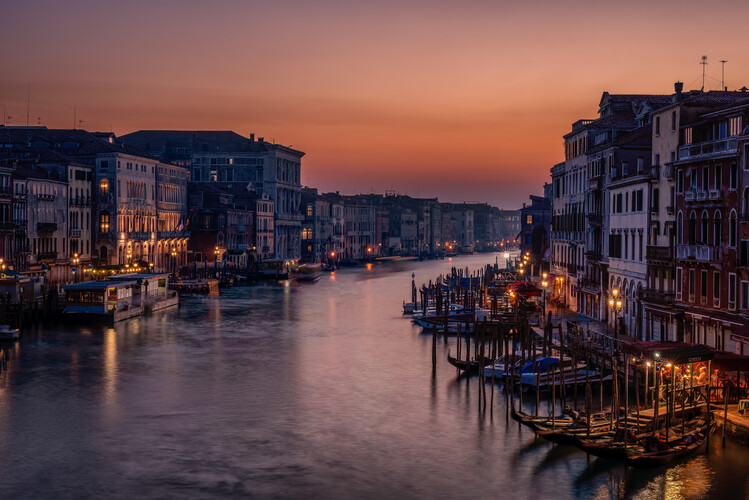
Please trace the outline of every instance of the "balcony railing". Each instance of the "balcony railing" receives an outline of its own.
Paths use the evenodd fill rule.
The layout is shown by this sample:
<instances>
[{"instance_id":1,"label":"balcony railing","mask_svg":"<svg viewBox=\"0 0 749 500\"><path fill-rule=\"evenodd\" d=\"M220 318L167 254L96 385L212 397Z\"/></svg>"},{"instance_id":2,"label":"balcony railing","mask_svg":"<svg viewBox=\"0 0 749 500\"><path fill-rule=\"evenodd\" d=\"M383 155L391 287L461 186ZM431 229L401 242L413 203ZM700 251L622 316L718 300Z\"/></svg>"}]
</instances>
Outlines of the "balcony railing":
<instances>
[{"instance_id":1,"label":"balcony railing","mask_svg":"<svg viewBox=\"0 0 749 500\"><path fill-rule=\"evenodd\" d=\"M715 261L720 261L722 257L722 248L720 247L701 245L685 245L681 244L677 246L677 252L676 259L693 259L699 261L704 261L708 262Z\"/></svg>"},{"instance_id":2,"label":"balcony railing","mask_svg":"<svg viewBox=\"0 0 749 500\"><path fill-rule=\"evenodd\" d=\"M670 205L666 207L666 210L667 214L672 215L674 214L675 209L673 205Z\"/></svg>"},{"instance_id":3,"label":"balcony railing","mask_svg":"<svg viewBox=\"0 0 749 500\"><path fill-rule=\"evenodd\" d=\"M50 252L46 252L38 253L37 256L37 262L50 262L56 260L57 256L57 252L51 251Z\"/></svg>"},{"instance_id":4,"label":"balcony railing","mask_svg":"<svg viewBox=\"0 0 749 500\"><path fill-rule=\"evenodd\" d=\"M57 229L57 223L51 222L40 222L38 223L37 224L37 232L55 232Z\"/></svg>"},{"instance_id":5,"label":"balcony railing","mask_svg":"<svg viewBox=\"0 0 749 500\"><path fill-rule=\"evenodd\" d=\"M711 200L720 200L721 198L721 190L717 189L712 189L708 191L708 199Z\"/></svg>"},{"instance_id":6,"label":"balcony railing","mask_svg":"<svg viewBox=\"0 0 749 500\"><path fill-rule=\"evenodd\" d=\"M161 239L174 238L185 238L190 236L190 231L158 231L157 234L157 238Z\"/></svg>"},{"instance_id":7,"label":"balcony railing","mask_svg":"<svg viewBox=\"0 0 749 500\"><path fill-rule=\"evenodd\" d=\"M600 251L593 250L590 250L586 251L586 258L590 260L596 261L600 261L602 259L602 255Z\"/></svg>"},{"instance_id":8,"label":"balcony railing","mask_svg":"<svg viewBox=\"0 0 749 500\"><path fill-rule=\"evenodd\" d=\"M640 296L641 300L654 304L669 306L674 304L675 294L672 292L668 292L650 289L643 289Z\"/></svg>"},{"instance_id":9,"label":"balcony railing","mask_svg":"<svg viewBox=\"0 0 749 500\"><path fill-rule=\"evenodd\" d=\"M128 234L130 238L136 240L144 241L150 239L152 233L148 232L132 232Z\"/></svg>"},{"instance_id":10,"label":"balcony railing","mask_svg":"<svg viewBox=\"0 0 749 500\"><path fill-rule=\"evenodd\" d=\"M4 221L0 222L0 231L9 231L13 230L15 226L14 222L7 221Z\"/></svg>"},{"instance_id":11,"label":"balcony railing","mask_svg":"<svg viewBox=\"0 0 749 500\"><path fill-rule=\"evenodd\" d=\"M660 165L652 165L650 168L650 179L654 180L658 180L659 178Z\"/></svg>"},{"instance_id":12,"label":"balcony railing","mask_svg":"<svg viewBox=\"0 0 749 500\"><path fill-rule=\"evenodd\" d=\"M599 226L602 225L603 217L601 213L588 213L587 215L588 221L591 225L595 225Z\"/></svg>"},{"instance_id":13,"label":"balcony railing","mask_svg":"<svg viewBox=\"0 0 749 500\"><path fill-rule=\"evenodd\" d=\"M9 186L0 186L0 196L10 196L11 194L11 187Z\"/></svg>"},{"instance_id":14,"label":"balcony railing","mask_svg":"<svg viewBox=\"0 0 749 500\"><path fill-rule=\"evenodd\" d=\"M695 192L693 191L686 191L684 195L685 201L693 201L695 198Z\"/></svg>"},{"instance_id":15,"label":"balcony railing","mask_svg":"<svg viewBox=\"0 0 749 500\"><path fill-rule=\"evenodd\" d=\"M73 229L71 228L69 232L70 232L70 237L73 238L77 238L81 237L81 229Z\"/></svg>"},{"instance_id":16,"label":"balcony railing","mask_svg":"<svg viewBox=\"0 0 749 500\"><path fill-rule=\"evenodd\" d=\"M40 201L54 201L56 197L55 195L51 194L37 194L37 199Z\"/></svg>"},{"instance_id":17,"label":"balcony railing","mask_svg":"<svg viewBox=\"0 0 749 500\"><path fill-rule=\"evenodd\" d=\"M578 281L579 286L588 290L595 291L600 291L601 287L600 281L595 280L587 278L583 278Z\"/></svg>"},{"instance_id":18,"label":"balcony railing","mask_svg":"<svg viewBox=\"0 0 749 500\"><path fill-rule=\"evenodd\" d=\"M679 160L693 159L732 154L738 154L738 143L736 138L728 138L718 140L705 142L683 146L679 148Z\"/></svg>"},{"instance_id":19,"label":"balcony railing","mask_svg":"<svg viewBox=\"0 0 749 500\"><path fill-rule=\"evenodd\" d=\"M671 247L648 245L646 248L646 259L649 260L668 261L672 261L674 257L673 247Z\"/></svg>"},{"instance_id":20,"label":"balcony railing","mask_svg":"<svg viewBox=\"0 0 749 500\"><path fill-rule=\"evenodd\" d=\"M703 201L707 199L707 191L701 190L700 190L696 192L696 194L695 199L698 201Z\"/></svg>"}]
</instances>

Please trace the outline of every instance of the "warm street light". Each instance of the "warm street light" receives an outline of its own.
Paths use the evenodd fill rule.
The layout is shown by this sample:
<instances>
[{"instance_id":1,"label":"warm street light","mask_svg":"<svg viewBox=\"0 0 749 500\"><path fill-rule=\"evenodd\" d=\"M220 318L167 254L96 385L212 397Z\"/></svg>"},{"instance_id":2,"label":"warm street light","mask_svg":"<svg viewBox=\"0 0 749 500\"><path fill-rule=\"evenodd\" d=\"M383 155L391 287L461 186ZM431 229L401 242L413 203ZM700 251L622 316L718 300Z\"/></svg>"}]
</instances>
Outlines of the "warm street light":
<instances>
[{"instance_id":1,"label":"warm street light","mask_svg":"<svg viewBox=\"0 0 749 500\"><path fill-rule=\"evenodd\" d=\"M614 338L618 338L617 323L618 315L622 308L622 301L617 298L619 293L618 289L613 289L612 294L613 298L609 299L608 304L612 310L613 314L614 334Z\"/></svg>"},{"instance_id":2,"label":"warm street light","mask_svg":"<svg viewBox=\"0 0 749 500\"><path fill-rule=\"evenodd\" d=\"M547 273L544 273L544 279L541 283L541 284L543 291L543 315L544 319L546 318L545 303L545 296L548 283L546 280Z\"/></svg>"}]
</instances>

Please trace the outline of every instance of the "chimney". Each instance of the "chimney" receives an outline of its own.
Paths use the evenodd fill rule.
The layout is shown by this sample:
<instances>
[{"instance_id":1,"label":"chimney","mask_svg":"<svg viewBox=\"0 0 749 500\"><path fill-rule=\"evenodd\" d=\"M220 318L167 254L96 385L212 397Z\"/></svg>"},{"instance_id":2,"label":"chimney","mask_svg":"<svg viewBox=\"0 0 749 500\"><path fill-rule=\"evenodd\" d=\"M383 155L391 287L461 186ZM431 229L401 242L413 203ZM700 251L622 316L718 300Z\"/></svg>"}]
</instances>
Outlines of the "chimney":
<instances>
[{"instance_id":1,"label":"chimney","mask_svg":"<svg viewBox=\"0 0 749 500\"><path fill-rule=\"evenodd\" d=\"M254 133L250 133L250 141L253 142L255 141L255 135Z\"/></svg>"},{"instance_id":2,"label":"chimney","mask_svg":"<svg viewBox=\"0 0 749 500\"><path fill-rule=\"evenodd\" d=\"M264 137L259 137L258 140L259 143L263 143L264 141Z\"/></svg>"},{"instance_id":3,"label":"chimney","mask_svg":"<svg viewBox=\"0 0 749 500\"><path fill-rule=\"evenodd\" d=\"M680 82L678 81L674 83L674 88L675 92L677 95L678 96L682 93L683 89L683 82Z\"/></svg>"}]
</instances>

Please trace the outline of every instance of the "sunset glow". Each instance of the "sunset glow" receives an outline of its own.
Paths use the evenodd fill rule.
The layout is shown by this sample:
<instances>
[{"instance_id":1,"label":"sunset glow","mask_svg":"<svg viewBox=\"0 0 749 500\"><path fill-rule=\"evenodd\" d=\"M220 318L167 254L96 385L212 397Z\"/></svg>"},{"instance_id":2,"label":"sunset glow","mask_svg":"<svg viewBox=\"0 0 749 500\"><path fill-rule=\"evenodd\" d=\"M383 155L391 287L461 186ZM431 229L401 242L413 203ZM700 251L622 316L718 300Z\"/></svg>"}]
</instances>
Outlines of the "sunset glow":
<instances>
[{"instance_id":1,"label":"sunset glow","mask_svg":"<svg viewBox=\"0 0 749 500\"><path fill-rule=\"evenodd\" d=\"M301 183L348 193L393 190L417 196L438 196L445 201L487 201L504 208L517 207L548 180L550 167L562 160L562 136L578 118L595 118L600 93L672 93L675 80L683 81L686 88L701 88L699 57L709 55L707 88L720 88L721 59L727 60L725 81L730 90L749 85L744 27L749 8L745 2L719 2L723 7L707 11L690 2L573 2L529 2L507 5L497 2L312 2L304 1L248 2L143 1L113 2L6 1L3 10L0 104L4 105L6 124L21 125L29 124L60 128L76 127L122 134L141 129L216 129L255 134L306 151Z\"/></svg>"}]
</instances>

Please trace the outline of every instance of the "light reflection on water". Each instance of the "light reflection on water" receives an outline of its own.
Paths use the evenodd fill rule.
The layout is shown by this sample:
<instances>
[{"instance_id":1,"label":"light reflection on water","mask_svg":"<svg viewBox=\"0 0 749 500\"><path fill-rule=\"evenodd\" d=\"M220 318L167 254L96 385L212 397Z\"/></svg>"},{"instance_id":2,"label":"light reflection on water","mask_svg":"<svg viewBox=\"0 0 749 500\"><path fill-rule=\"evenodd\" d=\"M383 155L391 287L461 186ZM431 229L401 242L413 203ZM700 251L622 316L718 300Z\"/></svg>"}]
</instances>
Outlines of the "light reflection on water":
<instances>
[{"instance_id":1,"label":"light reflection on water","mask_svg":"<svg viewBox=\"0 0 749 500\"><path fill-rule=\"evenodd\" d=\"M459 379L445 360L448 348L455 352L454 340L437 342L438 367L433 378L431 367L432 340L401 317L401 302L410 295L411 271L417 274L417 285L448 271L451 265L472 268L495 260L495 254L437 262L382 264L325 274L318 283L268 284L222 291L222 296L187 298L179 310L121 323L112 329L63 327L35 332L16 345L9 371L0 377L0 497L217 497L229 495L342 498L395 496L413 498L733 498L745 495L748 448L714 439L708 456L697 456L672 468L643 471L627 469L617 462L590 458L575 448L552 446L509 418L503 394L495 388L493 412L479 413L477 379Z\"/></svg>"}]
</instances>

